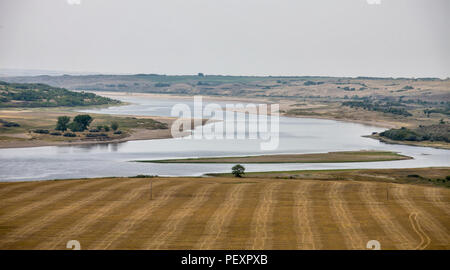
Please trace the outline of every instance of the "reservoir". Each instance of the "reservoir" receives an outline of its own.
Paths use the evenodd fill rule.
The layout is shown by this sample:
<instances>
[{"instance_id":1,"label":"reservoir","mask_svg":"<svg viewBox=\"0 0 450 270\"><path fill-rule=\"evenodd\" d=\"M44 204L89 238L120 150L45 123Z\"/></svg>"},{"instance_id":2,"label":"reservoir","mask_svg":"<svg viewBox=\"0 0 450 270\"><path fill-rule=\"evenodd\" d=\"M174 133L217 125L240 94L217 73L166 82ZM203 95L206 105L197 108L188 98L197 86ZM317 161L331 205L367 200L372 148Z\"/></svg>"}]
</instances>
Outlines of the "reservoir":
<instances>
[{"instance_id":1,"label":"reservoir","mask_svg":"<svg viewBox=\"0 0 450 270\"><path fill-rule=\"evenodd\" d=\"M279 146L276 150L266 151L260 150L260 140L240 139L229 140L187 139L165 139L132 141L120 143L81 145L75 146L52 146L25 148L0 149L0 181L18 181L81 178L116 176L134 176L140 174L166 176L199 176L206 173L221 172L229 172L234 164L169 164L132 162L136 160L154 160L174 158L185 158L274 154L311 153L321 153L334 151L376 150L393 151L415 158L410 160L376 162L281 164L245 164L246 171L265 171L370 168L405 168L450 166L450 151L434 148L387 144L361 136L385 130L383 128L355 123L320 119L279 117ZM82 110L84 112L123 115L148 116L171 116L171 109L175 104L182 103L193 107L193 98L182 99L161 97L109 96L130 103L129 105L97 109ZM223 106L226 102L204 101L204 103L213 102Z\"/></svg>"}]
</instances>

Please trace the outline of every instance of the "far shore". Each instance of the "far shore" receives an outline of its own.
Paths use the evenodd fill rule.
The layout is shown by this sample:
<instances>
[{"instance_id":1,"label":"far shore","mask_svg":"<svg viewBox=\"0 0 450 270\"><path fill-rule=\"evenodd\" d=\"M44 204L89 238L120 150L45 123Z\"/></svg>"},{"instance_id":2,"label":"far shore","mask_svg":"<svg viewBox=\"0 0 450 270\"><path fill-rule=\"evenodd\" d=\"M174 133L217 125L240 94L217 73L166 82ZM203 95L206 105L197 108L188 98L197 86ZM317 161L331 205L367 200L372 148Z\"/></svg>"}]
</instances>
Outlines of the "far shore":
<instances>
[{"instance_id":1,"label":"far shore","mask_svg":"<svg viewBox=\"0 0 450 270\"><path fill-rule=\"evenodd\" d=\"M126 137L101 141L95 140L67 140L61 141L34 139L31 138L28 133L4 134L0 134L0 148L16 148L29 147L52 146L77 145L94 144L120 143L130 141L138 140L171 139L170 129L156 130L134 128L129 130ZM382 119L365 120L336 117L328 114L320 115L296 115L288 114L281 110L281 116L285 117L318 119L323 119L368 125L376 127L389 128L396 128L400 127L402 123L397 123L386 121ZM202 96L204 101L225 101L261 103L266 103L268 104L276 102L280 104L280 108L289 108L293 103L288 100L274 100L270 98L262 98L230 97L208 96ZM113 92L99 91L89 91L100 95L109 97L120 96L131 96L135 97L180 99L191 100L194 96L167 94L143 93ZM444 143L440 144L439 143L419 142L413 144L397 141L393 141L383 138L366 135L366 137L379 140L386 143L399 144L406 144L416 146L431 147L443 149L450 149L449 145ZM106 115L110 117L125 117L148 118L167 123L169 127L175 121L174 117L145 116L135 115ZM12 115L20 116L20 113L30 112L33 109L23 108L25 109L16 108L11 110L7 109L3 109L0 114L0 118L5 117L5 119L13 118ZM53 110L61 112L73 112L74 107L59 108L43 108L41 109L50 112ZM82 108L94 108L100 106L90 106ZM126 105L127 103L121 104Z\"/></svg>"},{"instance_id":2,"label":"far shore","mask_svg":"<svg viewBox=\"0 0 450 270\"><path fill-rule=\"evenodd\" d=\"M280 116L286 117L297 118L322 119L340 121L360 124L383 128L399 128L402 123L395 123L377 120L367 120L349 119L337 117L330 115L316 115L312 116L304 115L294 115L280 112ZM267 104L274 103L280 103L280 110L291 105L292 101L280 99L275 102L270 98L258 98L236 97L206 96L202 96L203 100L210 101L231 101L236 102L259 103ZM120 96L147 97L160 98L167 98L191 100L195 96L191 95L159 94L153 93L140 93L134 92L132 93L124 92L90 91L100 95L109 97Z\"/></svg>"},{"instance_id":3,"label":"far shore","mask_svg":"<svg viewBox=\"0 0 450 270\"><path fill-rule=\"evenodd\" d=\"M233 101L255 103L264 103L268 104L273 103L280 103L280 116L295 118L318 119L330 120L342 122L353 123L388 129L395 128L400 128L403 126L408 126L412 124L396 120L389 120L382 118L377 118L371 115L370 119L360 119L350 118L345 113L337 116L333 114L307 115L301 115L289 114L285 111L293 105L292 101L284 99L276 99L276 101L272 98L258 98L236 97L203 96L202 96L203 100L218 101ZM440 149L450 149L450 144L443 142L435 142L423 141L419 142L397 141L387 139L383 137L368 134L363 136L374 139L375 139L385 143L394 144L399 144L426 147L430 147ZM97 94L110 97L117 96L128 96L145 97L164 98L193 99L192 95L157 94L153 93L136 93L118 92L94 91Z\"/></svg>"}]
</instances>

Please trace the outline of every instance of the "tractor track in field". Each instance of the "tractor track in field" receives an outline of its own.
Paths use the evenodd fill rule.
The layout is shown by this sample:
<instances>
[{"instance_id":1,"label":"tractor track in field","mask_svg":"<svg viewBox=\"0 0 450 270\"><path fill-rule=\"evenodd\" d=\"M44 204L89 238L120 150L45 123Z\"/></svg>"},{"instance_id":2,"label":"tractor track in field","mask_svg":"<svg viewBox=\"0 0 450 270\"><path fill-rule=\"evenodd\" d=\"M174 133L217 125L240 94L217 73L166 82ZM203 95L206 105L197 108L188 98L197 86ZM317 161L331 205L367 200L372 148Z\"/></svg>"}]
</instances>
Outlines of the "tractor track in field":
<instances>
[{"instance_id":1,"label":"tractor track in field","mask_svg":"<svg viewBox=\"0 0 450 270\"><path fill-rule=\"evenodd\" d=\"M353 217L345 199L343 197L342 192L345 187L351 184L339 182L333 182L328 194L328 196L330 199L330 206L333 218L338 226L340 231L344 237L345 242L347 247L351 249L364 249L366 243L365 243L363 239L367 239L359 226L359 224Z\"/></svg>"},{"instance_id":2,"label":"tractor track in field","mask_svg":"<svg viewBox=\"0 0 450 270\"><path fill-rule=\"evenodd\" d=\"M39 249L50 249L54 248L60 244L66 244L61 241L80 235L93 224L97 223L100 220L118 208L119 208L138 198L148 191L147 187L142 187L141 185L124 193L115 201L110 204L105 205L96 211L84 217L73 224L70 228L63 231L58 235L51 241L44 242L36 247ZM159 186L157 185L161 183L155 183L154 186Z\"/></svg>"},{"instance_id":3,"label":"tractor track in field","mask_svg":"<svg viewBox=\"0 0 450 270\"><path fill-rule=\"evenodd\" d=\"M414 248L413 244L415 240L400 224L390 212L388 208L385 203L377 199L376 198L372 190L376 190L376 185L368 182L362 182L363 188L361 191L361 198L369 210L372 217L376 220L378 224L382 229L385 235L387 235L393 242L396 247L400 249L410 249Z\"/></svg>"},{"instance_id":4,"label":"tractor track in field","mask_svg":"<svg viewBox=\"0 0 450 270\"><path fill-rule=\"evenodd\" d=\"M0 202L4 203L9 202L20 201L44 192L51 188L60 185L64 186L70 184L70 182L64 181L59 181L56 183L51 183L44 185L40 186L38 182L26 182L13 185L5 187L0 190ZM2 198L5 194L12 192L16 192L16 190L23 190L25 193L20 193L12 197L6 198ZM31 190L27 190L31 186L32 188Z\"/></svg>"},{"instance_id":5,"label":"tractor track in field","mask_svg":"<svg viewBox=\"0 0 450 270\"><path fill-rule=\"evenodd\" d=\"M419 244L420 245L417 245L415 249L418 250L422 250L426 248L426 247L430 245L431 241L430 237L424 232L420 225L419 221L417 220L418 214L416 213L412 213L409 215L409 219L414 231L415 231L421 240Z\"/></svg>"},{"instance_id":6,"label":"tractor track in field","mask_svg":"<svg viewBox=\"0 0 450 270\"><path fill-rule=\"evenodd\" d=\"M161 207L170 200L175 193L184 187L188 186L190 183L182 183L177 185L169 187L167 189L161 197L156 198L152 201L133 211L128 215L126 220L124 220L116 225L104 238L99 240L98 243L93 245L90 249L108 249L112 247L115 241L121 238L127 234L133 228L138 225L142 222L155 210Z\"/></svg>"},{"instance_id":7,"label":"tractor track in field","mask_svg":"<svg viewBox=\"0 0 450 270\"><path fill-rule=\"evenodd\" d=\"M11 198L4 199L0 199L1 204L6 203L12 203L17 202L23 200L33 199L33 197L37 197L41 195L45 192L46 192L55 188L62 188L62 187L74 185L76 183L72 183L64 181L60 181L59 183L54 183L47 185L41 186L27 192L18 194L15 196Z\"/></svg>"},{"instance_id":8,"label":"tractor track in field","mask_svg":"<svg viewBox=\"0 0 450 270\"><path fill-rule=\"evenodd\" d=\"M450 242L450 238L445 226L444 226L437 220L431 215L416 204L411 198L411 186L398 185L394 185L393 192L395 198L398 203L404 208L406 212L410 214L415 213L420 216L422 226L419 227L429 232L429 233L425 235L432 236L435 241L446 245Z\"/></svg>"},{"instance_id":9,"label":"tractor track in field","mask_svg":"<svg viewBox=\"0 0 450 270\"><path fill-rule=\"evenodd\" d=\"M150 200L150 182L142 178L104 178L96 180L70 180L39 185L35 182L6 185L0 188L2 208L0 212L0 249L65 249L66 240L79 240L83 249L283 249L366 249L367 240L374 239L379 241L383 249L421 250L450 248L449 222L449 191L444 188L408 184L362 181L331 181L294 179L290 180L249 178L248 179L225 178L191 178L158 178L151 180L157 191Z\"/></svg>"},{"instance_id":10,"label":"tractor track in field","mask_svg":"<svg viewBox=\"0 0 450 270\"><path fill-rule=\"evenodd\" d=\"M297 238L298 246L304 249L310 249L314 250L319 249L321 243L316 243L313 236L318 234L313 226L314 222L312 214L311 202L308 195L311 190L312 182L308 182L299 186L295 193L295 207L293 208L297 234Z\"/></svg>"},{"instance_id":11,"label":"tractor track in field","mask_svg":"<svg viewBox=\"0 0 450 270\"><path fill-rule=\"evenodd\" d=\"M218 240L222 235L227 225L230 223L231 219L239 204L242 200L243 192L246 186L245 184L238 184L231 190L226 198L208 221L203 235L196 245L196 249L212 249L215 245Z\"/></svg>"},{"instance_id":12,"label":"tractor track in field","mask_svg":"<svg viewBox=\"0 0 450 270\"><path fill-rule=\"evenodd\" d=\"M252 233L252 240L251 250L267 248L267 242L269 239L269 232L267 224L270 220L270 216L272 215L273 197L274 191L281 183L270 183L262 190L259 202L255 210L252 225L254 229Z\"/></svg>"},{"instance_id":13,"label":"tractor track in field","mask_svg":"<svg viewBox=\"0 0 450 270\"><path fill-rule=\"evenodd\" d=\"M119 181L114 183L107 188L93 193L88 195L82 199L71 204L66 207L61 208L57 210L52 211L45 215L38 218L13 231L3 238L0 244L0 249L6 245L4 244L13 243L19 241L25 238L35 232L50 224L55 220L65 216L73 212L89 203L94 202L106 196L117 188L130 184L131 181ZM93 182L89 184L95 185L93 184L100 184ZM84 187L86 187L87 183Z\"/></svg>"},{"instance_id":14,"label":"tractor track in field","mask_svg":"<svg viewBox=\"0 0 450 270\"><path fill-rule=\"evenodd\" d=\"M103 184L108 180L98 180L100 181L95 181L82 183L78 186L72 189L67 190L63 191L50 195L44 200L37 200L30 203L6 215L0 216L0 224L6 223L12 220L28 214L32 212L50 205L61 200L63 200L87 188L91 188L93 186L99 186Z\"/></svg>"},{"instance_id":15,"label":"tractor track in field","mask_svg":"<svg viewBox=\"0 0 450 270\"><path fill-rule=\"evenodd\" d=\"M163 249L168 243L169 239L175 235L187 220L185 219L192 215L198 208L202 206L205 202L211 195L211 190L219 184L213 183L202 187L188 202L182 206L182 208L176 210L160 228L151 239L150 239L143 245L145 249Z\"/></svg>"},{"instance_id":16,"label":"tractor track in field","mask_svg":"<svg viewBox=\"0 0 450 270\"><path fill-rule=\"evenodd\" d=\"M446 213L446 214L450 216L450 202L447 202L443 201L442 197L443 197L441 192L444 190L440 188L426 188L424 192L426 197L431 201L433 205L434 205L442 211Z\"/></svg>"}]
</instances>

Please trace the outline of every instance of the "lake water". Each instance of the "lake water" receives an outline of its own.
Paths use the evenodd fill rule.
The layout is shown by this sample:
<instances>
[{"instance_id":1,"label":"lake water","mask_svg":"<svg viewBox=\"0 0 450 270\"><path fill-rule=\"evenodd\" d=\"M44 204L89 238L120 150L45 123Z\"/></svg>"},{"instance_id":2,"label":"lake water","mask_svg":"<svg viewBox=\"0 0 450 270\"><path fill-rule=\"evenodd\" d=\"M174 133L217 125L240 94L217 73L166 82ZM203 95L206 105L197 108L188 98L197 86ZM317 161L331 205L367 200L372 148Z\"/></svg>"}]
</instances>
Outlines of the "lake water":
<instances>
[{"instance_id":1,"label":"lake water","mask_svg":"<svg viewBox=\"0 0 450 270\"><path fill-rule=\"evenodd\" d=\"M141 160L222 156L297 153L317 153L333 151L366 150L382 150L395 151L413 157L413 160L353 163L273 164L245 164L246 171L260 171L314 169L386 168L402 168L444 166L450 166L450 151L432 148L385 144L373 139L361 137L375 131L380 132L382 128L353 123L329 120L280 117L280 145L275 151L260 151L261 140L214 140L170 139L131 141L122 143L69 146L59 146L5 149L0 149L0 181L13 181L59 179L114 176L132 176L140 174L168 176L198 176L205 173L220 172L229 172L234 164L167 164L131 162L135 160ZM131 105L111 107L109 108L85 110L84 112L127 115L168 116L174 104L183 103L193 107L193 99L146 98L130 96L114 97L132 103ZM214 103L225 104L215 100Z\"/></svg>"}]
</instances>

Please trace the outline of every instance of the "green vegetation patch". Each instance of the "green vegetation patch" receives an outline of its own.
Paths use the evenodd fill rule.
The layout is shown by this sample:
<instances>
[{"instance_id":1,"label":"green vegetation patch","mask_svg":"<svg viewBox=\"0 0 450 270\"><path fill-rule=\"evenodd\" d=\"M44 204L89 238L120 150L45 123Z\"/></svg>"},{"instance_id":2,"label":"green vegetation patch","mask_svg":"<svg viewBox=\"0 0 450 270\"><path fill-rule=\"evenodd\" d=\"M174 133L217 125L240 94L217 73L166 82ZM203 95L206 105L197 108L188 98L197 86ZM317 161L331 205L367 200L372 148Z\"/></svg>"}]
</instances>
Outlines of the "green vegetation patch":
<instances>
[{"instance_id":1,"label":"green vegetation patch","mask_svg":"<svg viewBox=\"0 0 450 270\"><path fill-rule=\"evenodd\" d=\"M92 93L80 92L75 92L62 88L55 87L44 84L12 83L0 81L0 107L6 108L11 107L46 107L75 106L106 105L104 104L119 104L122 102L97 95Z\"/></svg>"},{"instance_id":2,"label":"green vegetation patch","mask_svg":"<svg viewBox=\"0 0 450 270\"><path fill-rule=\"evenodd\" d=\"M381 137L385 137L393 140L400 141L435 141L450 142L450 124L441 123L441 124L432 125L426 126L420 126L414 129L410 129L403 127L399 129L392 129L382 132L379 134Z\"/></svg>"},{"instance_id":3,"label":"green vegetation patch","mask_svg":"<svg viewBox=\"0 0 450 270\"><path fill-rule=\"evenodd\" d=\"M353 108L361 108L365 110L372 111L387 113L398 115L406 116L412 116L412 114L407 111L404 107L405 105L399 102L391 102L373 101L369 99L364 99L366 100L358 101L346 101L342 103L343 106L347 106Z\"/></svg>"}]
</instances>

